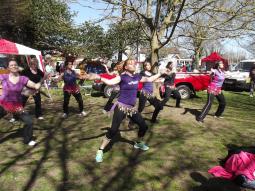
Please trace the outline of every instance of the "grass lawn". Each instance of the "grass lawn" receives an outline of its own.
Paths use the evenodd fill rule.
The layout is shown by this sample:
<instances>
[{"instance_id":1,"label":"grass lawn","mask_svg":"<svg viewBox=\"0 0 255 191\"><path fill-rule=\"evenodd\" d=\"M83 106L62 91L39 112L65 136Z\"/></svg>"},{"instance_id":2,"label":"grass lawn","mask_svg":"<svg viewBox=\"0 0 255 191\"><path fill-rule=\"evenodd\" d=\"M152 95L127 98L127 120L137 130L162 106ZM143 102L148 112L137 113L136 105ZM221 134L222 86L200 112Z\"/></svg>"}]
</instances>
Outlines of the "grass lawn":
<instances>
[{"instance_id":1,"label":"grass lawn","mask_svg":"<svg viewBox=\"0 0 255 191\"><path fill-rule=\"evenodd\" d=\"M61 190L108 191L122 191L126 190L147 191L161 190L168 191L235 191L242 190L231 182L210 176L206 171L211 167L219 164L219 159L226 156L228 148L235 146L252 146L255 142L254 136L255 132L254 120L255 116L255 99L249 97L247 93L241 93L225 92L227 104L223 119L214 119L213 114L217 105L216 100L203 126L198 125L195 119L195 114L200 111L206 101L206 92L200 92L196 98L181 102L183 108L175 108L173 99L169 101L169 107L165 107L159 116L159 124L151 125L148 120L149 129L146 137L146 141L150 147L149 151L144 152L134 149L132 145L136 137L137 129L128 129L126 120L122 125L120 134L116 139L114 143L110 145L105 154L104 163L96 164L94 158L102 137L110 126L111 119L102 113L102 107L107 100L101 97L84 96L85 109L90 111L89 116L82 118L77 115L78 110L76 101L71 97L70 110L70 115L66 120L61 119L62 109L62 97L61 92L55 92L53 104L48 100L44 100L43 104L45 120L41 121L34 120L34 133L39 144L33 148L23 145L21 135L22 123L18 122L12 124L8 122L8 117L0 120L0 191L23 191L27 190L42 191ZM149 119L154 108L150 106L145 109L143 114L145 118ZM33 113L33 100L27 107Z\"/></svg>"}]
</instances>

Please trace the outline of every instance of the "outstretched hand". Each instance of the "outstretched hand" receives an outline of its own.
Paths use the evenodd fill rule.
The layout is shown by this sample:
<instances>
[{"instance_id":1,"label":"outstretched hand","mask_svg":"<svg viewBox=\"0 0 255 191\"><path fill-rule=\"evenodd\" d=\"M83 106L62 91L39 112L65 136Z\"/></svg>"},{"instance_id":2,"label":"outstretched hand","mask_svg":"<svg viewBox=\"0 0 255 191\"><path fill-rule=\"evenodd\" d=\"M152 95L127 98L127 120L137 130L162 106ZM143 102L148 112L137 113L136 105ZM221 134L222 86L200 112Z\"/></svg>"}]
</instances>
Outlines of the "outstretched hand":
<instances>
[{"instance_id":1,"label":"outstretched hand","mask_svg":"<svg viewBox=\"0 0 255 191\"><path fill-rule=\"evenodd\" d=\"M36 90L39 90L41 86L41 85L40 81L39 83L36 83L34 87Z\"/></svg>"}]
</instances>

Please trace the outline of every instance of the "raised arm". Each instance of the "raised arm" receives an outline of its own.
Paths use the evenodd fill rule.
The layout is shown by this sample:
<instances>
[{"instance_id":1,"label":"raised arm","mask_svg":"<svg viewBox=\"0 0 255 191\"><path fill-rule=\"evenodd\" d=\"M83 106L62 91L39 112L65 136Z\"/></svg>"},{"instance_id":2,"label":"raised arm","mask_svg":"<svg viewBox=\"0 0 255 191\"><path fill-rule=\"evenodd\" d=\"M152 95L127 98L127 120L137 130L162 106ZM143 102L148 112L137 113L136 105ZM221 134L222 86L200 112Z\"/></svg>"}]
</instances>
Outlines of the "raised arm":
<instances>
[{"instance_id":1,"label":"raised arm","mask_svg":"<svg viewBox=\"0 0 255 191\"><path fill-rule=\"evenodd\" d=\"M100 80L107 85L115 85L119 83L120 83L121 79L120 76L117 76L111 79L108 79L104 78L97 74L91 73L89 74L87 74L86 79L91 80Z\"/></svg>"},{"instance_id":2,"label":"raised arm","mask_svg":"<svg viewBox=\"0 0 255 191\"><path fill-rule=\"evenodd\" d=\"M162 71L158 71L160 72L152 76L148 77L143 76L140 81L141 82L153 82L159 78L162 77L160 76L166 72L166 70L160 70Z\"/></svg>"},{"instance_id":3,"label":"raised arm","mask_svg":"<svg viewBox=\"0 0 255 191\"><path fill-rule=\"evenodd\" d=\"M30 80L28 80L27 85L29 88L36 89L36 90L40 89L41 85L40 81L39 83L35 83Z\"/></svg>"}]
</instances>

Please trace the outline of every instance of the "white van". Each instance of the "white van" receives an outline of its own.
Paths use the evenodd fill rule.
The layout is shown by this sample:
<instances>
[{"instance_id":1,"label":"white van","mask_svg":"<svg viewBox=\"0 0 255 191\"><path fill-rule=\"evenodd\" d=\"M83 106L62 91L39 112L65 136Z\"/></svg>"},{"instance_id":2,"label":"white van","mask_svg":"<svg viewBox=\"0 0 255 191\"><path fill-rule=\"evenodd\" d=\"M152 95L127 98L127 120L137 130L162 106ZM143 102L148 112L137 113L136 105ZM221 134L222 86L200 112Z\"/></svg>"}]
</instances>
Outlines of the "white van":
<instances>
[{"instance_id":1,"label":"white van","mask_svg":"<svg viewBox=\"0 0 255 191\"><path fill-rule=\"evenodd\" d=\"M224 82L224 85L225 89L232 89L245 90L249 90L250 84L249 78L249 74L251 67L255 66L255 59L251 59L249 60L244 60L240 61L240 63L235 66L232 70L227 72L226 74L226 78Z\"/></svg>"}]
</instances>

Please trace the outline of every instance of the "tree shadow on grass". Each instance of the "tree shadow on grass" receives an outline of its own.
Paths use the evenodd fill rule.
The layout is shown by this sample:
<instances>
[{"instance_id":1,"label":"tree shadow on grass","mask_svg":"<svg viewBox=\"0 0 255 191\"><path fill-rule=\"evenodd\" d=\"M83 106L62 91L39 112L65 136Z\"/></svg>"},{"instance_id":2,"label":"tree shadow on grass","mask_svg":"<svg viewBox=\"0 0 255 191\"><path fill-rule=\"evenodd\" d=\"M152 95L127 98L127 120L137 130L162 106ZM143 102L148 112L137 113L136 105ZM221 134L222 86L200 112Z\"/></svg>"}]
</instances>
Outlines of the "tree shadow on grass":
<instances>
[{"instance_id":1,"label":"tree shadow on grass","mask_svg":"<svg viewBox=\"0 0 255 191\"><path fill-rule=\"evenodd\" d=\"M191 172L190 175L192 179L201 184L198 186L196 186L192 188L192 191L241 191L241 188L231 181L226 179L220 178L215 177L209 178L204 177L203 175L198 172Z\"/></svg>"}]
</instances>

